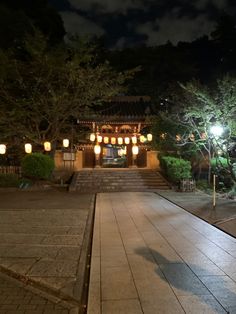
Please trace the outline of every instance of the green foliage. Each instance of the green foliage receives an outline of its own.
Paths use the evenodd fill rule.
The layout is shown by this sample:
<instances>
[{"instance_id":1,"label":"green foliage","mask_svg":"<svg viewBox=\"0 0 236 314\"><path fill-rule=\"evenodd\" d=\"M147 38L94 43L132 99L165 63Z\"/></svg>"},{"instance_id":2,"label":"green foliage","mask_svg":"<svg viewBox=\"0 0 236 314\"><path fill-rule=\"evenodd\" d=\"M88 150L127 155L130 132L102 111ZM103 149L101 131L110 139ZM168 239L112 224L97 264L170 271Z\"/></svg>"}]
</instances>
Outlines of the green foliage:
<instances>
[{"instance_id":1,"label":"green foliage","mask_svg":"<svg viewBox=\"0 0 236 314\"><path fill-rule=\"evenodd\" d=\"M22 163L22 171L24 176L35 179L49 179L54 169L54 162L52 158L48 156L41 153L33 153L28 155L27 155L23 158Z\"/></svg>"},{"instance_id":2,"label":"green foliage","mask_svg":"<svg viewBox=\"0 0 236 314\"><path fill-rule=\"evenodd\" d=\"M20 183L20 180L16 174L0 174L0 187L18 187Z\"/></svg>"},{"instance_id":3,"label":"green foliage","mask_svg":"<svg viewBox=\"0 0 236 314\"><path fill-rule=\"evenodd\" d=\"M76 121L81 115L92 114L97 107L104 101L117 94L124 91L124 83L133 76L135 71L120 72L118 73L113 70L107 62L99 63L93 49L81 42L77 42L78 46L70 47L61 46L50 50L47 39L39 32L35 32L34 36L29 35L25 39L24 46L22 49L24 56L21 58L12 52L4 51L0 51L0 112L5 112L0 117L0 132L2 132L2 137L11 137L24 138L33 143L40 144L47 139L53 143L60 139L71 129L72 121Z\"/></svg>"},{"instance_id":4,"label":"green foliage","mask_svg":"<svg viewBox=\"0 0 236 314\"><path fill-rule=\"evenodd\" d=\"M196 183L196 187L201 190L206 192L210 190L211 189L213 188L209 185L209 184L207 180L197 180Z\"/></svg>"},{"instance_id":5,"label":"green foliage","mask_svg":"<svg viewBox=\"0 0 236 314\"><path fill-rule=\"evenodd\" d=\"M227 170L228 168L229 167L227 158L221 157L216 157L218 158L213 158L211 159L211 163L212 171L215 173L217 173L222 170Z\"/></svg>"},{"instance_id":6,"label":"green foliage","mask_svg":"<svg viewBox=\"0 0 236 314\"><path fill-rule=\"evenodd\" d=\"M169 156L165 156L160 158L160 164L162 169L170 181L174 183L178 183L179 181L183 179L187 179L191 178L191 165L190 161L185 160L181 158L178 158Z\"/></svg>"}]
</instances>

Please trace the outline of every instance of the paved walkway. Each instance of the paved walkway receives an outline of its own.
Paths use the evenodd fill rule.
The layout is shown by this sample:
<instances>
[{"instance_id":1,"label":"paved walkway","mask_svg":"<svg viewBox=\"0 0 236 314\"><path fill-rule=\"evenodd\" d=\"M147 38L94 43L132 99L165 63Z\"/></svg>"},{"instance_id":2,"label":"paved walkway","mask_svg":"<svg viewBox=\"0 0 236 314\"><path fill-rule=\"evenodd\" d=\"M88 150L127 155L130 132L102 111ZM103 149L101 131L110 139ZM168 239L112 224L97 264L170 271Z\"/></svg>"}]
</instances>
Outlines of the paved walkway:
<instances>
[{"instance_id":1,"label":"paved walkway","mask_svg":"<svg viewBox=\"0 0 236 314\"><path fill-rule=\"evenodd\" d=\"M7 275L3 281L0 275L0 313L29 313L28 308L32 313L68 313L77 308L81 301L81 296L83 292L83 283L86 266L87 249L89 245L85 240L90 236L88 230L91 225L94 201L94 194L80 195L63 191L50 191L0 191L0 272L17 279L8 283ZM36 296L44 291L44 298ZM32 287L36 287L34 291L29 291ZM22 285L19 289L17 281ZM52 302L46 301L47 297L50 301L52 296Z\"/></svg>"},{"instance_id":2,"label":"paved walkway","mask_svg":"<svg viewBox=\"0 0 236 314\"><path fill-rule=\"evenodd\" d=\"M121 193L99 194L97 200L94 231L88 310L88 314L136 314L205 313L236 313L236 239L226 234L154 193Z\"/></svg>"}]
</instances>

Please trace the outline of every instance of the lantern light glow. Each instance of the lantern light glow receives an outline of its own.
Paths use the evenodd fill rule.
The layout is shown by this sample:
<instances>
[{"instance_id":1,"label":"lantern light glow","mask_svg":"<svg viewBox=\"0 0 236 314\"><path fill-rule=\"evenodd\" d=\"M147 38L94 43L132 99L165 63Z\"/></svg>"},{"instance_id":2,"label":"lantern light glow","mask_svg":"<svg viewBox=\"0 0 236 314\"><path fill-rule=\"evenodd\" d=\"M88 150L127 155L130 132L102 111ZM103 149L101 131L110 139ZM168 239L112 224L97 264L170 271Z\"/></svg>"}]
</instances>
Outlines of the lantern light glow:
<instances>
[{"instance_id":1,"label":"lantern light glow","mask_svg":"<svg viewBox=\"0 0 236 314\"><path fill-rule=\"evenodd\" d=\"M26 143L25 146L25 153L29 154L32 153L32 145L30 143Z\"/></svg>"},{"instance_id":2,"label":"lantern light glow","mask_svg":"<svg viewBox=\"0 0 236 314\"><path fill-rule=\"evenodd\" d=\"M94 142L96 138L95 134L93 133L91 133L90 136L90 141Z\"/></svg>"},{"instance_id":3,"label":"lantern light glow","mask_svg":"<svg viewBox=\"0 0 236 314\"><path fill-rule=\"evenodd\" d=\"M149 133L148 135L147 133L147 139L148 141L152 141L153 136L151 136L153 135Z\"/></svg>"},{"instance_id":4,"label":"lantern light glow","mask_svg":"<svg viewBox=\"0 0 236 314\"><path fill-rule=\"evenodd\" d=\"M44 143L44 150L47 151L51 151L51 143L47 141L45 142Z\"/></svg>"},{"instance_id":5,"label":"lantern light glow","mask_svg":"<svg viewBox=\"0 0 236 314\"><path fill-rule=\"evenodd\" d=\"M67 148L68 146L69 148L69 139L63 139L63 147Z\"/></svg>"},{"instance_id":6,"label":"lantern light glow","mask_svg":"<svg viewBox=\"0 0 236 314\"><path fill-rule=\"evenodd\" d=\"M135 136L132 137L132 142L133 144L137 144L137 137Z\"/></svg>"},{"instance_id":7,"label":"lantern light glow","mask_svg":"<svg viewBox=\"0 0 236 314\"><path fill-rule=\"evenodd\" d=\"M130 142L130 138L129 137L125 137L124 141L126 142L124 143L128 145Z\"/></svg>"},{"instance_id":8,"label":"lantern light glow","mask_svg":"<svg viewBox=\"0 0 236 314\"><path fill-rule=\"evenodd\" d=\"M5 154L6 152L6 145L4 144L0 144L0 154Z\"/></svg>"},{"instance_id":9,"label":"lantern light glow","mask_svg":"<svg viewBox=\"0 0 236 314\"><path fill-rule=\"evenodd\" d=\"M101 146L99 145L95 145L94 148L94 152L97 156L98 155L101 153Z\"/></svg>"},{"instance_id":10,"label":"lantern light glow","mask_svg":"<svg viewBox=\"0 0 236 314\"><path fill-rule=\"evenodd\" d=\"M135 144L132 148L132 151L133 155L138 155L139 151L139 147L136 145Z\"/></svg>"}]
</instances>

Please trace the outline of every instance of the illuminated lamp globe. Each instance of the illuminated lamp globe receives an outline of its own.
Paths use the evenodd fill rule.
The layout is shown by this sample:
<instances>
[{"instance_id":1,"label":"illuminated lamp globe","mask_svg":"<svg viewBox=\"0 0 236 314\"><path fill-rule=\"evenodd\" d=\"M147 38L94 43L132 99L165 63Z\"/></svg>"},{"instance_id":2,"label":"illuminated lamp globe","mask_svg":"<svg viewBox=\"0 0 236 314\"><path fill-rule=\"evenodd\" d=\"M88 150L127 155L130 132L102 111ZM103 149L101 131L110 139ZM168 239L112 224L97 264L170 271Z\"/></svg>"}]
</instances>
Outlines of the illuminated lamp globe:
<instances>
[{"instance_id":1,"label":"illuminated lamp globe","mask_svg":"<svg viewBox=\"0 0 236 314\"><path fill-rule=\"evenodd\" d=\"M26 143L25 146L25 153L29 154L32 153L32 145L30 143Z\"/></svg>"},{"instance_id":2,"label":"illuminated lamp globe","mask_svg":"<svg viewBox=\"0 0 236 314\"><path fill-rule=\"evenodd\" d=\"M210 133L215 136L218 137L220 137L223 133L223 127L219 125L215 125L210 128Z\"/></svg>"},{"instance_id":3,"label":"illuminated lamp globe","mask_svg":"<svg viewBox=\"0 0 236 314\"><path fill-rule=\"evenodd\" d=\"M0 144L0 154L2 154L2 155L6 153L6 145L4 144Z\"/></svg>"},{"instance_id":4,"label":"illuminated lamp globe","mask_svg":"<svg viewBox=\"0 0 236 314\"><path fill-rule=\"evenodd\" d=\"M116 138L114 137L111 138L111 143L112 145L116 144Z\"/></svg>"},{"instance_id":5,"label":"illuminated lamp globe","mask_svg":"<svg viewBox=\"0 0 236 314\"><path fill-rule=\"evenodd\" d=\"M149 133L148 135L147 133L147 139L148 141L152 141L153 136L151 136L153 135Z\"/></svg>"}]
</instances>

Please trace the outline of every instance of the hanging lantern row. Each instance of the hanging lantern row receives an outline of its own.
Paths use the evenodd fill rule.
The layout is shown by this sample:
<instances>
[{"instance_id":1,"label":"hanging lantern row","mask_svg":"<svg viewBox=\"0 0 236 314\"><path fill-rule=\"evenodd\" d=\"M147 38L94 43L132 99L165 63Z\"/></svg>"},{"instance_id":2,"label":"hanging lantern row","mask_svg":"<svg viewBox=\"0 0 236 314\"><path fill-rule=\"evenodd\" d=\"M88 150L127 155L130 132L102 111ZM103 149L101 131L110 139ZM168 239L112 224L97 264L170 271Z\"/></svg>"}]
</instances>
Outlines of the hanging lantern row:
<instances>
[{"instance_id":1,"label":"hanging lantern row","mask_svg":"<svg viewBox=\"0 0 236 314\"><path fill-rule=\"evenodd\" d=\"M97 143L94 147L94 151L95 155L100 155L101 151L101 146L98 144ZM133 145L132 147L132 151L133 155L138 155L139 151L139 147L137 145ZM127 154L127 151L125 146L125 149L121 149L118 151L118 155L122 156Z\"/></svg>"},{"instance_id":2,"label":"hanging lantern row","mask_svg":"<svg viewBox=\"0 0 236 314\"><path fill-rule=\"evenodd\" d=\"M90 141L95 143L96 139L98 143L102 143L103 142L106 144L110 143L109 142L113 145L115 145L117 142L120 146L121 145L124 143L127 145L131 143L129 142L132 142L132 144L137 144L138 140L138 137L135 135L130 138L131 137L127 137L123 138L121 137L115 138L117 137L112 137L110 138L106 136L102 137L101 135L96 135L95 133L91 133L90 136ZM146 138L143 134L139 136L139 140L142 144L143 143L147 141L152 141L152 134L148 133Z\"/></svg>"},{"instance_id":3,"label":"hanging lantern row","mask_svg":"<svg viewBox=\"0 0 236 314\"><path fill-rule=\"evenodd\" d=\"M24 145L25 153L29 154L32 153L32 145L31 143L27 143ZM44 150L48 152L51 151L51 143L47 141L43 143L44 147ZM2 154L2 155L6 153L6 145L4 144L0 144L0 154ZM63 139L63 147L67 148L68 146L69 148L69 139Z\"/></svg>"}]
</instances>

